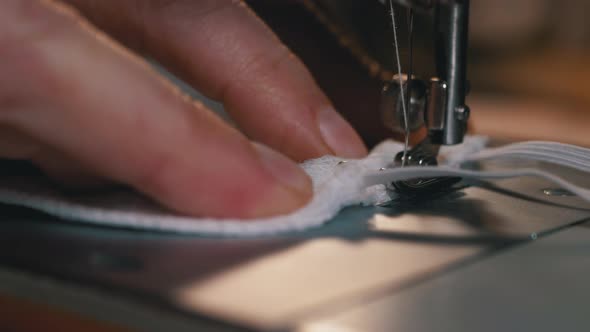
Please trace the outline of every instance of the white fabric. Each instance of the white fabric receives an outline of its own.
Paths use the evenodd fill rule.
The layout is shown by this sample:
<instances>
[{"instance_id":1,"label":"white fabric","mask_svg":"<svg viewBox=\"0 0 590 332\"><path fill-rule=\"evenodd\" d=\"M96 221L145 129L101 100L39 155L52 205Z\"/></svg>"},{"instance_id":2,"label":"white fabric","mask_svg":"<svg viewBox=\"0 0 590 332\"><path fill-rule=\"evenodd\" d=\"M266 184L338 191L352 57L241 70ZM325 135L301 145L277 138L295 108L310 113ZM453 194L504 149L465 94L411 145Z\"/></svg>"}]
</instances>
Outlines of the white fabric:
<instances>
[{"instance_id":1,"label":"white fabric","mask_svg":"<svg viewBox=\"0 0 590 332\"><path fill-rule=\"evenodd\" d=\"M55 190L50 186L34 178L0 177L0 202L32 208L62 218L80 222L140 229L205 235L248 236L270 235L290 231L297 231L319 226L334 217L343 207L360 204L373 205L389 200L384 184L392 181L417 177L448 176L474 177L481 179L492 179L519 176L541 176L557 183L566 189L590 201L590 191L576 186L552 175L535 169L526 169L497 172L486 172L460 169L460 165L465 161L505 157L543 160L548 158L555 162L590 172L590 150L556 143L537 142L521 143L495 149L485 149L486 137L468 137L462 145L441 148L442 167L408 167L379 171L390 164L394 155L402 149L402 144L390 141L386 141L373 150L367 158L360 160L350 160L341 164L342 158L328 156L304 162L301 166L312 178L315 196L308 205L290 214L276 217L252 220L199 218L180 216L164 209L135 193L121 192L99 195L69 196Z\"/></svg>"}]
</instances>

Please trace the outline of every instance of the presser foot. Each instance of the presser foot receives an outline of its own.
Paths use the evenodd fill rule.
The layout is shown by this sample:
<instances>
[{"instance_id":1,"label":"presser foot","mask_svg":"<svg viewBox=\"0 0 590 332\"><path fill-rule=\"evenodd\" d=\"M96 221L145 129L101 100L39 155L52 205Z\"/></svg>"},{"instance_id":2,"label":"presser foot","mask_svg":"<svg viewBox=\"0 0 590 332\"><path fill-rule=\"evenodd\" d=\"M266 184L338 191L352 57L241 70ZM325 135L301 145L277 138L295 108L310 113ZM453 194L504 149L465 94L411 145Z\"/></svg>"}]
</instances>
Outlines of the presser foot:
<instances>
[{"instance_id":1,"label":"presser foot","mask_svg":"<svg viewBox=\"0 0 590 332\"><path fill-rule=\"evenodd\" d=\"M458 177L438 177L434 178L421 178L409 180L397 181L392 182L389 189L393 190L399 194L407 196L417 196L430 195L450 190L453 185L459 182L462 179ZM398 167L407 166L434 166L438 165L436 157L438 155L439 145L432 144L428 138L427 138L405 153L405 162L404 159L404 151L399 152L395 157L394 161L394 165Z\"/></svg>"}]
</instances>

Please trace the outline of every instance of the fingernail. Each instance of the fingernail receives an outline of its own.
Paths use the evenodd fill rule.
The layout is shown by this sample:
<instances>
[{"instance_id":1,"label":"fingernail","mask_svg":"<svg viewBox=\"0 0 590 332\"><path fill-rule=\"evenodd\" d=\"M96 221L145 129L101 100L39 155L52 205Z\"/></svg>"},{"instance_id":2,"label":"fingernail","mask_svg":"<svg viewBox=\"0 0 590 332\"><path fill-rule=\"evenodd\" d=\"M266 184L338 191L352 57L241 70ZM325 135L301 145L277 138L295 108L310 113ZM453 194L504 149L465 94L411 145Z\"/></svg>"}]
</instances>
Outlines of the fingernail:
<instances>
[{"instance_id":1,"label":"fingernail","mask_svg":"<svg viewBox=\"0 0 590 332\"><path fill-rule=\"evenodd\" d=\"M298 193L306 196L310 196L312 192L311 181L307 175L297 164L281 154L262 144L254 142L253 145L258 153L263 165L270 174L284 186Z\"/></svg>"},{"instance_id":2,"label":"fingernail","mask_svg":"<svg viewBox=\"0 0 590 332\"><path fill-rule=\"evenodd\" d=\"M348 158L361 158L367 155L367 150L359 136L346 120L332 108L324 108L318 113L317 118L319 128L322 136L327 145L328 145L337 156Z\"/></svg>"}]
</instances>

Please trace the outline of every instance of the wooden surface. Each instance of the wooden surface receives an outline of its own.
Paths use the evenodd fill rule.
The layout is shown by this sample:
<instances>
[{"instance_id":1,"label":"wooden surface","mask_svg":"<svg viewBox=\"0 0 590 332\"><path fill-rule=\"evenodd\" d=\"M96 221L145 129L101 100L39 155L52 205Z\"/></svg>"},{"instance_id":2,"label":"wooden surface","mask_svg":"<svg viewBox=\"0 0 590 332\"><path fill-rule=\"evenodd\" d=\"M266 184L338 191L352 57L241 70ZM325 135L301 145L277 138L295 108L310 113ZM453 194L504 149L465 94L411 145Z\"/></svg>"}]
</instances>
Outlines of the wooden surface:
<instances>
[{"instance_id":1,"label":"wooden surface","mask_svg":"<svg viewBox=\"0 0 590 332\"><path fill-rule=\"evenodd\" d=\"M472 66L470 78L476 91L468 100L472 110L473 120L471 124L475 132L502 138L521 140L540 139L557 141L590 147L590 85L587 81L590 77L590 51L546 48L518 56Z\"/></svg>"},{"instance_id":2,"label":"wooden surface","mask_svg":"<svg viewBox=\"0 0 590 332\"><path fill-rule=\"evenodd\" d=\"M482 134L501 139L514 140L547 140L573 144L590 147L590 109L582 105L577 106L553 101L546 101L530 98L505 98L494 96L486 96L482 95L470 97L469 104L472 110L472 116L470 124L473 133Z\"/></svg>"}]
</instances>

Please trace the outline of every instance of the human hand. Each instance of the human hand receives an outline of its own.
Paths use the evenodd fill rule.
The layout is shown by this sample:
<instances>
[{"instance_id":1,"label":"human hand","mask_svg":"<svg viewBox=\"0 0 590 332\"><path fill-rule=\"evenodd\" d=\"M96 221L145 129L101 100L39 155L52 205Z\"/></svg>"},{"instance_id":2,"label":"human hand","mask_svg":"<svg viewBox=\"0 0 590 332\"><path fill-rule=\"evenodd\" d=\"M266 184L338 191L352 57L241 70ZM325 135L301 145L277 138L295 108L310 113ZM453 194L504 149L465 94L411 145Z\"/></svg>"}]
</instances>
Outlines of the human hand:
<instances>
[{"instance_id":1,"label":"human hand","mask_svg":"<svg viewBox=\"0 0 590 332\"><path fill-rule=\"evenodd\" d=\"M56 1L30 0L2 0L0 4L0 158L30 160L52 177L75 185L112 181L132 186L163 204L182 213L223 217L261 217L287 212L307 203L312 193L309 179L291 160L263 145L267 145L298 161L326 154L336 154L346 157L361 157L366 151L357 134L336 112L302 64L241 1L223 0L67 0L68 4ZM152 56L211 98L221 101L244 134L229 126L199 104L190 101L154 72L139 53Z\"/></svg>"}]
</instances>

